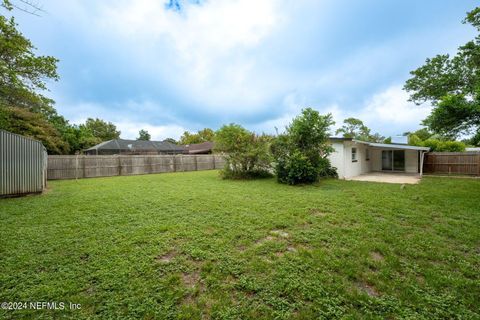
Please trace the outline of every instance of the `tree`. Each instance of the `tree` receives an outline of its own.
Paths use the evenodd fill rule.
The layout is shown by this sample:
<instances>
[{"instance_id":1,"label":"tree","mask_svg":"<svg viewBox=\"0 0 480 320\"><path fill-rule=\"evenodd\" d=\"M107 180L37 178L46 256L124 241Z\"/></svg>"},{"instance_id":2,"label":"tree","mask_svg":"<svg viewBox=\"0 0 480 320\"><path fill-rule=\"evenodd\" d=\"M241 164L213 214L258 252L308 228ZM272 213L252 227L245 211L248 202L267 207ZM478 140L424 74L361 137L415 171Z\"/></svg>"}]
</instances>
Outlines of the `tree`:
<instances>
[{"instance_id":1,"label":"tree","mask_svg":"<svg viewBox=\"0 0 480 320\"><path fill-rule=\"evenodd\" d=\"M13 17L8 19L0 14L0 111L5 119L8 118L10 122L1 124L0 127L15 133L36 138L42 142L50 153L67 153L71 151L68 135L74 129L62 116L58 115L53 105L54 101L41 94L47 90L47 80L57 81L59 77L56 70L57 59L50 56L37 56L34 51L36 50L32 43L17 30L17 25ZM0 5L7 10L15 8L34 14L34 11L29 11L28 7L32 10L40 9L27 1L14 2L3 0Z\"/></svg>"},{"instance_id":2,"label":"tree","mask_svg":"<svg viewBox=\"0 0 480 320\"><path fill-rule=\"evenodd\" d=\"M435 134L429 131L428 128L423 128L411 133L407 133L408 137L408 142L410 145L419 146L429 147L431 151L448 152L460 152L465 151L466 146L463 142L447 140L443 137L441 135Z\"/></svg>"},{"instance_id":3,"label":"tree","mask_svg":"<svg viewBox=\"0 0 480 320\"><path fill-rule=\"evenodd\" d=\"M323 116L311 108L303 109L300 116L296 117L286 129L286 133L278 136L272 145L272 151L276 166L275 169L277 176L279 182L288 184L311 183L318 181L321 176L336 176L336 170L330 167L330 163L327 157L333 150L329 142L329 127L334 124L331 114Z\"/></svg>"},{"instance_id":4,"label":"tree","mask_svg":"<svg viewBox=\"0 0 480 320\"><path fill-rule=\"evenodd\" d=\"M20 133L25 136L41 141L46 148L49 154L63 154L68 153L70 149L68 144L62 139L62 137L52 124L47 121L41 114L33 112L25 108L7 107L0 107L0 128L15 133Z\"/></svg>"},{"instance_id":5,"label":"tree","mask_svg":"<svg viewBox=\"0 0 480 320\"><path fill-rule=\"evenodd\" d=\"M371 134L371 130L359 119L350 117L344 120L342 127L336 130L336 135L341 134L345 138L351 138L364 141L377 142L383 142L385 138L378 133Z\"/></svg>"},{"instance_id":6,"label":"tree","mask_svg":"<svg viewBox=\"0 0 480 320\"><path fill-rule=\"evenodd\" d=\"M0 14L0 106L7 106L27 108L35 112L50 112L54 101L37 92L47 90L46 84L46 80L52 80L57 81L59 77L57 73L56 66L58 59L50 56L37 56L34 52L35 48L32 43L21 34L17 29L17 25L13 17L9 19Z\"/></svg>"},{"instance_id":7,"label":"tree","mask_svg":"<svg viewBox=\"0 0 480 320\"><path fill-rule=\"evenodd\" d=\"M79 126L70 124L63 116L59 115L54 107L54 101L43 95L47 89L47 81L52 80L56 82L59 78L56 68L58 59L50 56L37 56L33 44L18 31L14 18L7 19L4 15L0 15L0 113L1 117L0 128L19 134L31 137L41 141L46 147L49 153L59 154L74 153L97 144L102 141L118 138L120 133L113 124L99 119L88 119L85 124ZM1 0L0 6L7 10L13 10L14 8L34 14L42 9L27 0L10 1L6 0Z\"/></svg>"},{"instance_id":8,"label":"tree","mask_svg":"<svg viewBox=\"0 0 480 320\"><path fill-rule=\"evenodd\" d=\"M85 130L90 130L93 136L100 139L100 141L104 141L116 139L120 138L121 131L118 131L116 127L113 123L104 121L104 120L98 118L92 119L94 118L88 118L84 125L79 125L84 127Z\"/></svg>"},{"instance_id":9,"label":"tree","mask_svg":"<svg viewBox=\"0 0 480 320\"><path fill-rule=\"evenodd\" d=\"M342 133L341 134L346 138L354 138L356 139L360 137L368 137L370 134L370 129L364 125L364 124L360 119L354 118L348 118L343 121L343 125L341 128L337 129L336 134Z\"/></svg>"},{"instance_id":10,"label":"tree","mask_svg":"<svg viewBox=\"0 0 480 320\"><path fill-rule=\"evenodd\" d=\"M412 77L406 82L404 89L410 93L410 100L418 104L428 102L432 104L433 108L432 112L422 123L434 132L453 139L459 135L472 133L475 135L480 133L480 34L473 40L458 48L456 55L452 57L446 54L427 59L426 64L411 72ZM463 23L469 23L480 32L480 6L468 13Z\"/></svg>"},{"instance_id":11,"label":"tree","mask_svg":"<svg viewBox=\"0 0 480 320\"><path fill-rule=\"evenodd\" d=\"M179 143L179 144L183 145L194 144L205 142L210 142L214 140L215 133L212 129L208 128L204 128L203 130L200 130L193 134L187 131L186 130L180 138Z\"/></svg>"},{"instance_id":12,"label":"tree","mask_svg":"<svg viewBox=\"0 0 480 320\"><path fill-rule=\"evenodd\" d=\"M171 138L167 138L163 141L168 142L173 144L177 144L178 143L175 139Z\"/></svg>"},{"instance_id":13,"label":"tree","mask_svg":"<svg viewBox=\"0 0 480 320\"><path fill-rule=\"evenodd\" d=\"M231 124L222 126L215 134L215 150L224 154L225 165L221 172L223 178L236 179L244 179L270 176L271 161L271 157L269 153L270 137L266 135L257 135L249 131L237 124Z\"/></svg>"},{"instance_id":14,"label":"tree","mask_svg":"<svg viewBox=\"0 0 480 320\"><path fill-rule=\"evenodd\" d=\"M137 140L141 140L150 141L151 137L152 136L148 133L149 132L143 129L142 128L139 132L139 138L138 136Z\"/></svg>"}]
</instances>

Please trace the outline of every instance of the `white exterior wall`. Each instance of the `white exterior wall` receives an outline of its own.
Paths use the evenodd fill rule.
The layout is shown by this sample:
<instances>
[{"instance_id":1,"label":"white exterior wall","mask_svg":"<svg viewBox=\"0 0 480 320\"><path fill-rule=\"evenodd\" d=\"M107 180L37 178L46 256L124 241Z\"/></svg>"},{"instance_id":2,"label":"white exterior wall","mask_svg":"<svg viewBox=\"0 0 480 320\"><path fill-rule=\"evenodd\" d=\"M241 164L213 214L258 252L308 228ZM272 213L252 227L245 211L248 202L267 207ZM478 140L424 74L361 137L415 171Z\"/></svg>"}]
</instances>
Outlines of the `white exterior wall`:
<instances>
[{"instance_id":1,"label":"white exterior wall","mask_svg":"<svg viewBox=\"0 0 480 320\"><path fill-rule=\"evenodd\" d=\"M366 160L366 150L368 146L362 143L358 143L350 141L344 141L344 157L345 169L343 178L348 178L360 175L371 171L371 160L372 156L370 153L370 160ZM357 161L355 162L352 161L352 148L357 148Z\"/></svg>"},{"instance_id":2,"label":"white exterior wall","mask_svg":"<svg viewBox=\"0 0 480 320\"><path fill-rule=\"evenodd\" d=\"M366 150L368 146L362 143L358 143L350 141L346 141L342 142L335 142L331 144L334 150L329 156L330 161L332 166L337 168L338 177L342 179L348 178L362 174L371 171L372 154L370 154L370 160L366 160ZM352 156L352 148L357 148L357 162L352 162L351 158Z\"/></svg>"},{"instance_id":3,"label":"white exterior wall","mask_svg":"<svg viewBox=\"0 0 480 320\"><path fill-rule=\"evenodd\" d=\"M345 167L344 160L344 144L341 142L334 142L336 143L332 143L332 148L333 146L334 150L328 157L330 161L332 167L338 168L337 169L337 171L339 178L343 178L344 174Z\"/></svg>"}]
</instances>

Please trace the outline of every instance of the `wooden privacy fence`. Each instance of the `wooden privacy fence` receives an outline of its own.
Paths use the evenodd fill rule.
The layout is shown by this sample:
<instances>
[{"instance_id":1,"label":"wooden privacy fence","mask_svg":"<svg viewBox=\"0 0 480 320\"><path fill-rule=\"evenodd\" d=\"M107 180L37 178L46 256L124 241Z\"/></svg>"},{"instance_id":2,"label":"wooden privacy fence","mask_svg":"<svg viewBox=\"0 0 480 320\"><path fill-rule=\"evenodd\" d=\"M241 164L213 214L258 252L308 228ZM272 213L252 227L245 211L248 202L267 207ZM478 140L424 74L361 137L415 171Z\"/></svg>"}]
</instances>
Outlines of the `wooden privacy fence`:
<instances>
[{"instance_id":1,"label":"wooden privacy fence","mask_svg":"<svg viewBox=\"0 0 480 320\"><path fill-rule=\"evenodd\" d=\"M105 156L81 155L49 155L48 158L47 176L49 180L62 179L70 179L113 176L133 175L157 173L190 171L220 169L224 166L224 161L223 157L219 155L109 155Z\"/></svg>"},{"instance_id":2,"label":"wooden privacy fence","mask_svg":"<svg viewBox=\"0 0 480 320\"><path fill-rule=\"evenodd\" d=\"M451 174L466 175L476 175L480 176L480 152L432 152L425 155L424 168L425 173Z\"/></svg>"}]
</instances>

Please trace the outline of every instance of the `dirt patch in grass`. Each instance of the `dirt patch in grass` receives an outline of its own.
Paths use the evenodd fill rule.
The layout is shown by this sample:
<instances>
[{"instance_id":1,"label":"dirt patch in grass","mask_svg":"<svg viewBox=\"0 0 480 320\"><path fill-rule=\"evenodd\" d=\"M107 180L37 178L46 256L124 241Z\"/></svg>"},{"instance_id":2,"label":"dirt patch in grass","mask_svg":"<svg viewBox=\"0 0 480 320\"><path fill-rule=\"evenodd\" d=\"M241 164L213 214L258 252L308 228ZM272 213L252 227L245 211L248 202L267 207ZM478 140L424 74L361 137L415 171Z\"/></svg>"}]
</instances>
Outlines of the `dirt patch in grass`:
<instances>
[{"instance_id":1,"label":"dirt patch in grass","mask_svg":"<svg viewBox=\"0 0 480 320\"><path fill-rule=\"evenodd\" d=\"M380 296L380 294L374 286L367 283L361 282L363 283L357 283L357 287L360 291L365 292L368 296L372 297L376 297Z\"/></svg>"},{"instance_id":2,"label":"dirt patch in grass","mask_svg":"<svg viewBox=\"0 0 480 320\"><path fill-rule=\"evenodd\" d=\"M156 257L155 260L162 263L168 263L172 261L176 256L177 255L175 251L170 251L163 255L161 255Z\"/></svg>"},{"instance_id":3,"label":"dirt patch in grass","mask_svg":"<svg viewBox=\"0 0 480 320\"><path fill-rule=\"evenodd\" d=\"M276 239L272 236L267 236L267 237L260 239L256 241L256 244L259 245L263 244L263 243L275 240Z\"/></svg>"},{"instance_id":4,"label":"dirt patch in grass","mask_svg":"<svg viewBox=\"0 0 480 320\"><path fill-rule=\"evenodd\" d=\"M374 251L370 253L370 256L372 260L376 262L380 262L384 260L384 256L380 253L376 251Z\"/></svg>"},{"instance_id":5,"label":"dirt patch in grass","mask_svg":"<svg viewBox=\"0 0 480 320\"><path fill-rule=\"evenodd\" d=\"M275 256L279 257L283 257L286 253L291 252L289 253L294 253L298 251L297 248L291 245L287 247L286 250L280 251L275 252Z\"/></svg>"},{"instance_id":6,"label":"dirt patch in grass","mask_svg":"<svg viewBox=\"0 0 480 320\"><path fill-rule=\"evenodd\" d=\"M239 245L241 246L237 246L237 250L240 252L244 252L245 251L247 247L244 245Z\"/></svg>"},{"instance_id":7,"label":"dirt patch in grass","mask_svg":"<svg viewBox=\"0 0 480 320\"><path fill-rule=\"evenodd\" d=\"M297 252L298 250L293 246L288 246L287 249L288 252Z\"/></svg>"},{"instance_id":8,"label":"dirt patch in grass","mask_svg":"<svg viewBox=\"0 0 480 320\"><path fill-rule=\"evenodd\" d=\"M183 273L181 278L184 285L189 288L193 288L198 285L201 285L200 280L200 275L199 271L195 271L197 270L187 273Z\"/></svg>"}]
</instances>

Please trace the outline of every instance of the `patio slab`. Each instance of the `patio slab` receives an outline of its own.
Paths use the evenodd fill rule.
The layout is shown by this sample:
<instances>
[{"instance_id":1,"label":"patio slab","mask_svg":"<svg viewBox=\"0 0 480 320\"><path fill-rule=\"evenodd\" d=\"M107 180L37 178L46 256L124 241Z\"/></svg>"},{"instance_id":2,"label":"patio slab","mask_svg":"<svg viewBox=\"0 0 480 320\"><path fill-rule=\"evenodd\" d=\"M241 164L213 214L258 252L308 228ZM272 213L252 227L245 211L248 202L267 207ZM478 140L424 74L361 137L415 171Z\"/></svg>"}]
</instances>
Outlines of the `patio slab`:
<instances>
[{"instance_id":1,"label":"patio slab","mask_svg":"<svg viewBox=\"0 0 480 320\"><path fill-rule=\"evenodd\" d=\"M397 173L372 172L345 179L348 180L361 181L378 182L387 183L408 184L415 184L419 183L420 179L421 178L419 174Z\"/></svg>"}]
</instances>

